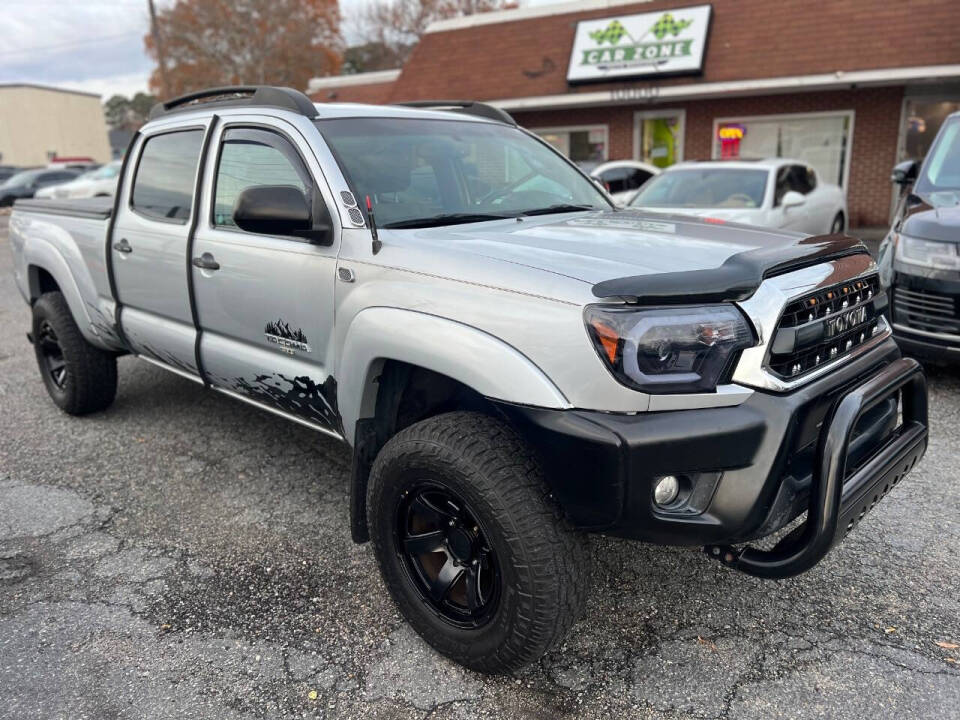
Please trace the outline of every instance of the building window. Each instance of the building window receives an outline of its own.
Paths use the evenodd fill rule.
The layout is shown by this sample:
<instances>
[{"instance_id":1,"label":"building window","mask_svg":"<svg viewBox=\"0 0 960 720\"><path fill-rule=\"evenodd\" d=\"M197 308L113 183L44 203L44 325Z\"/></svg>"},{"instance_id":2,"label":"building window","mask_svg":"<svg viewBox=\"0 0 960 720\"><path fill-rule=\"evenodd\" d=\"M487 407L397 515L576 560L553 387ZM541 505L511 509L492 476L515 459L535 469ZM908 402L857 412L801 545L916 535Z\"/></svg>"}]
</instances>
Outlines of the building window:
<instances>
[{"instance_id":1,"label":"building window","mask_svg":"<svg viewBox=\"0 0 960 720\"><path fill-rule=\"evenodd\" d=\"M904 121L899 142L898 161L913 159L920 161L924 159L944 120L951 114L960 110L960 99L920 98L905 98L903 114Z\"/></svg>"},{"instance_id":2,"label":"building window","mask_svg":"<svg viewBox=\"0 0 960 720\"><path fill-rule=\"evenodd\" d=\"M786 157L801 160L810 165L823 181L845 187L849 171L850 148L854 115L853 111L832 112L715 119L713 135L713 158L718 159L759 159L773 157Z\"/></svg>"},{"instance_id":3,"label":"building window","mask_svg":"<svg viewBox=\"0 0 960 720\"><path fill-rule=\"evenodd\" d=\"M570 159L587 173L608 159L608 127L603 124L593 126L581 126L538 128L531 130Z\"/></svg>"}]
</instances>

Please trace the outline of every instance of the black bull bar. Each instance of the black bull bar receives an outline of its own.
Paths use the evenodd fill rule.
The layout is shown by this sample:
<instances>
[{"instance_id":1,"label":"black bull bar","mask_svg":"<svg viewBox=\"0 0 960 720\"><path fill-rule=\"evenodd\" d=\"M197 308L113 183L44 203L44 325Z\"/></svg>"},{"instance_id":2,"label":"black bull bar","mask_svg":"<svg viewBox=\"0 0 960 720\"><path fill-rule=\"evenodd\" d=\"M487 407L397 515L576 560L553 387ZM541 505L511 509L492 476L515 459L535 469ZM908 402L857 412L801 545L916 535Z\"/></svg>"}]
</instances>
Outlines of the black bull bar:
<instances>
[{"instance_id":1,"label":"black bull bar","mask_svg":"<svg viewBox=\"0 0 960 720\"><path fill-rule=\"evenodd\" d=\"M895 361L850 392L839 401L826 421L819 440L815 475L806 521L767 551L748 546L738 549L728 546L706 546L705 551L725 565L755 576L772 579L786 578L805 572L818 563L917 463L926 451L928 432L928 415L926 381L921 367L915 360L903 358ZM846 474L849 447L859 419L868 411L902 390L902 422L883 446L847 478Z\"/></svg>"}]
</instances>

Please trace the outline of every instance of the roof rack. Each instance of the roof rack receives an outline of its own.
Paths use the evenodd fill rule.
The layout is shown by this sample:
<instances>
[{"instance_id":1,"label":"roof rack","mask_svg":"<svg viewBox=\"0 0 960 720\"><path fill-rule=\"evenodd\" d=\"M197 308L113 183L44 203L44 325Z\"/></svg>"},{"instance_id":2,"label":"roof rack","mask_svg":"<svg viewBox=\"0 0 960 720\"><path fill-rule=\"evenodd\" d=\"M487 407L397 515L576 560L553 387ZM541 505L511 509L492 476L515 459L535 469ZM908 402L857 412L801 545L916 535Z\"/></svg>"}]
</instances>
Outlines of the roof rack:
<instances>
[{"instance_id":1,"label":"roof rack","mask_svg":"<svg viewBox=\"0 0 960 720\"><path fill-rule=\"evenodd\" d=\"M516 122L506 111L491 105L474 101L460 100L425 100L393 103L394 105L415 108L424 108L443 109L484 118L516 126Z\"/></svg>"},{"instance_id":2,"label":"roof rack","mask_svg":"<svg viewBox=\"0 0 960 720\"><path fill-rule=\"evenodd\" d=\"M317 117L317 110L313 103L303 92L287 87L261 86L230 86L211 88L183 95L153 106L148 119L153 120L173 113L212 106L221 107L274 107L292 111L310 118Z\"/></svg>"}]
</instances>

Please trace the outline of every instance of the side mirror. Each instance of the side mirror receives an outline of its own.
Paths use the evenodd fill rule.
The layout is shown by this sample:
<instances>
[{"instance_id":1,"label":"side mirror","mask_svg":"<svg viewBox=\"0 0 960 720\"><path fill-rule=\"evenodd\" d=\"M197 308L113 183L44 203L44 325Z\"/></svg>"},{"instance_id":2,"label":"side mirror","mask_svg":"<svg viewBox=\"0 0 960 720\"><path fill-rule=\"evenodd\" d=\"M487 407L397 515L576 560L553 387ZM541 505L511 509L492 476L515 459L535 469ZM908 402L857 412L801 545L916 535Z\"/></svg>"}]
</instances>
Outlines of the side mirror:
<instances>
[{"instance_id":1,"label":"side mirror","mask_svg":"<svg viewBox=\"0 0 960 720\"><path fill-rule=\"evenodd\" d=\"M919 167L919 162L915 160L907 160L896 165L893 170L891 176L891 181L896 184L905 185L913 183L917 178Z\"/></svg>"},{"instance_id":2,"label":"side mirror","mask_svg":"<svg viewBox=\"0 0 960 720\"><path fill-rule=\"evenodd\" d=\"M303 192L293 186L277 185L275 186L251 186L242 191L235 202L233 213L234 222L242 230L253 233L286 236L309 236L313 229L312 218L309 206Z\"/></svg>"},{"instance_id":3,"label":"side mirror","mask_svg":"<svg viewBox=\"0 0 960 720\"><path fill-rule=\"evenodd\" d=\"M781 203L784 208L795 207L805 205L806 199L804 195L796 191L788 191L782 198Z\"/></svg>"}]
</instances>

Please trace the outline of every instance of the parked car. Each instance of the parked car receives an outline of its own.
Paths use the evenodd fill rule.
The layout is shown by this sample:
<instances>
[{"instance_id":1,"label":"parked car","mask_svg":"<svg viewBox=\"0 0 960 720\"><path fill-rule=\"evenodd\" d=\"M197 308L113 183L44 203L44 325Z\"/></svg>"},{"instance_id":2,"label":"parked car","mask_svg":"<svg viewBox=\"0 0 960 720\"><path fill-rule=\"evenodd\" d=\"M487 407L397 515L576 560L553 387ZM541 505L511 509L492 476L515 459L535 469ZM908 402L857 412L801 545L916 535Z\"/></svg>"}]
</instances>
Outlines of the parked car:
<instances>
[{"instance_id":1,"label":"parked car","mask_svg":"<svg viewBox=\"0 0 960 720\"><path fill-rule=\"evenodd\" d=\"M16 284L32 309L31 337L43 383L56 406L76 416L106 409L117 393L117 355L129 352L189 380L344 441L353 451L349 508L353 539L371 542L386 585L406 620L439 651L476 670L504 673L534 661L563 637L581 612L590 586L586 531L669 545L703 546L708 557L757 577L784 578L813 568L925 454L927 432L925 380L918 362L901 358L888 328L875 263L861 242L843 235L809 237L679 216L617 210L587 175L496 107L467 102L412 108L311 102L304 94L283 87L203 91L158 105L134 140L118 186L119 199L18 201L9 222ZM806 523L766 549L753 545L807 512Z\"/></svg>"},{"instance_id":2,"label":"parked car","mask_svg":"<svg viewBox=\"0 0 960 720\"><path fill-rule=\"evenodd\" d=\"M937 363L956 363L960 358L960 112L946 118L923 164L911 160L900 164L893 170L892 181L901 186L901 195L891 230L881 245L879 259L882 280L891 293L894 335L906 353Z\"/></svg>"},{"instance_id":3,"label":"parked car","mask_svg":"<svg viewBox=\"0 0 960 720\"><path fill-rule=\"evenodd\" d=\"M604 163L591 171L590 175L602 184L618 206L626 206L642 185L651 177L660 174L661 169L653 165L633 160L622 160Z\"/></svg>"},{"instance_id":4,"label":"parked car","mask_svg":"<svg viewBox=\"0 0 960 720\"><path fill-rule=\"evenodd\" d=\"M121 161L117 160L106 164L95 170L84 173L69 181L47 187L37 191L35 198L71 198L112 197L115 192L121 165Z\"/></svg>"},{"instance_id":5,"label":"parked car","mask_svg":"<svg viewBox=\"0 0 960 720\"><path fill-rule=\"evenodd\" d=\"M49 168L62 168L77 170L82 172L86 172L94 170L100 167L102 163L99 163L92 158L83 156L70 157L64 156L58 156L51 159L48 165Z\"/></svg>"},{"instance_id":6,"label":"parked car","mask_svg":"<svg viewBox=\"0 0 960 720\"><path fill-rule=\"evenodd\" d=\"M78 170L41 168L21 171L8 178L0 187L0 207L12 205L16 199L32 198L39 189L76 178L80 174Z\"/></svg>"},{"instance_id":7,"label":"parked car","mask_svg":"<svg viewBox=\"0 0 960 720\"><path fill-rule=\"evenodd\" d=\"M15 174L24 170L33 169L32 167L22 167L10 165L0 165L0 185Z\"/></svg>"},{"instance_id":8,"label":"parked car","mask_svg":"<svg viewBox=\"0 0 960 720\"><path fill-rule=\"evenodd\" d=\"M798 160L776 158L756 161L707 161L682 163L672 166L644 186L631 201L630 206L658 212L680 213L772 228L786 229L810 234L839 233L845 230L848 217L845 196L840 187L822 181L812 167Z\"/></svg>"}]
</instances>

